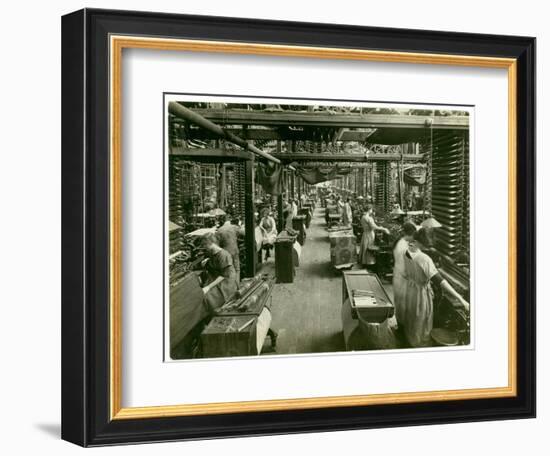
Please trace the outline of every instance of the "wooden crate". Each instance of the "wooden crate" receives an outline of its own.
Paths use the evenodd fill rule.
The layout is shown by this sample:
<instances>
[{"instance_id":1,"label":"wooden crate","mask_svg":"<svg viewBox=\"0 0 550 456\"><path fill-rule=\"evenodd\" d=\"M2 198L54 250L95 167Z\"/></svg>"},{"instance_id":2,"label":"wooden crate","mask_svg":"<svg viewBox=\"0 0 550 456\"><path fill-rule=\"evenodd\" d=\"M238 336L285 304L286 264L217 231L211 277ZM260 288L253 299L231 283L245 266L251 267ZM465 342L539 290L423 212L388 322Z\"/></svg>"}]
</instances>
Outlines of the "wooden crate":
<instances>
[{"instance_id":1,"label":"wooden crate","mask_svg":"<svg viewBox=\"0 0 550 456\"><path fill-rule=\"evenodd\" d=\"M294 264L294 258L293 245L295 241L295 237L286 237L280 236L276 239L275 246L275 268L277 283L293 283L295 273Z\"/></svg>"},{"instance_id":2,"label":"wooden crate","mask_svg":"<svg viewBox=\"0 0 550 456\"><path fill-rule=\"evenodd\" d=\"M331 263L334 266L346 265L355 263L357 259L356 236L349 230L345 231L329 232L330 251Z\"/></svg>"},{"instance_id":3,"label":"wooden crate","mask_svg":"<svg viewBox=\"0 0 550 456\"><path fill-rule=\"evenodd\" d=\"M202 352L204 358L245 356L256 355L258 354L256 346L256 326L257 316L244 315L242 316L222 316L214 317L201 334ZM253 321L241 330L239 329L251 321Z\"/></svg>"},{"instance_id":4,"label":"wooden crate","mask_svg":"<svg viewBox=\"0 0 550 456\"><path fill-rule=\"evenodd\" d=\"M204 295L197 276L195 273L191 272L170 288L170 345L172 357L181 357L177 354L186 353L188 347L181 347L187 343L187 337L195 327L199 323L208 315L204 303Z\"/></svg>"},{"instance_id":5,"label":"wooden crate","mask_svg":"<svg viewBox=\"0 0 550 456\"><path fill-rule=\"evenodd\" d=\"M394 305L384 289L377 275L363 270L358 271L343 271L343 291L342 302L345 302L349 297L353 315L364 322L371 323L380 323L393 316L394 312ZM354 305L352 294L353 289L372 291L379 305L371 308L365 308L357 309Z\"/></svg>"},{"instance_id":6,"label":"wooden crate","mask_svg":"<svg viewBox=\"0 0 550 456\"><path fill-rule=\"evenodd\" d=\"M327 223L329 227L331 227L339 224L341 219L339 214L329 214L328 217L328 221Z\"/></svg>"}]
</instances>

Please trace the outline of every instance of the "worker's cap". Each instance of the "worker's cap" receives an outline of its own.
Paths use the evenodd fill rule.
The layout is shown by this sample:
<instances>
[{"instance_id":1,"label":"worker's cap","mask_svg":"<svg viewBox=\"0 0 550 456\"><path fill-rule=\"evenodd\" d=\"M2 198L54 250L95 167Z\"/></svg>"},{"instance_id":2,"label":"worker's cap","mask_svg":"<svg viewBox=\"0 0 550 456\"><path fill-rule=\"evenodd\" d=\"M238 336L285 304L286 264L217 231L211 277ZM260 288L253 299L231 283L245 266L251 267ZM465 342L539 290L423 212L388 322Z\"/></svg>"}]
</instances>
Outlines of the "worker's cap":
<instances>
[{"instance_id":1,"label":"worker's cap","mask_svg":"<svg viewBox=\"0 0 550 456\"><path fill-rule=\"evenodd\" d=\"M413 223L409 221L403 224L402 229L405 235L412 236L417 230L417 226Z\"/></svg>"},{"instance_id":2,"label":"worker's cap","mask_svg":"<svg viewBox=\"0 0 550 456\"><path fill-rule=\"evenodd\" d=\"M415 231L413 235L413 239L421 244L426 247L432 247L433 243L432 238L426 228L420 228L419 230Z\"/></svg>"}]
</instances>

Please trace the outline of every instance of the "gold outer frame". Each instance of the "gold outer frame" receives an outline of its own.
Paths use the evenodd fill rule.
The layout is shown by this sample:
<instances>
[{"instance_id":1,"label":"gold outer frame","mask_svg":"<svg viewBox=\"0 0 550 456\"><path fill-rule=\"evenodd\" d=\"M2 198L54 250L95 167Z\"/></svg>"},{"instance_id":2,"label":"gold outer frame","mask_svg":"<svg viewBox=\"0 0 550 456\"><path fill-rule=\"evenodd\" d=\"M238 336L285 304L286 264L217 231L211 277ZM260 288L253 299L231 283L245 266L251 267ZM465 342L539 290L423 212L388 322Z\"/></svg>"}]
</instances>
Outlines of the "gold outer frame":
<instances>
[{"instance_id":1,"label":"gold outer frame","mask_svg":"<svg viewBox=\"0 0 550 456\"><path fill-rule=\"evenodd\" d=\"M517 172L517 60L510 58L399 52L246 43L157 38L111 35L109 45L110 59L110 294L110 415L112 420L185 416L248 412L257 412L421 402L513 397L517 395L517 198L516 190ZM122 391L122 258L121 254L122 226L122 186L121 137L122 51L129 48L168 51L186 51L297 57L308 58L350 60L478 67L507 69L508 75L508 266L508 383L506 387L365 395L340 396L252 401L123 408L121 403Z\"/></svg>"}]
</instances>

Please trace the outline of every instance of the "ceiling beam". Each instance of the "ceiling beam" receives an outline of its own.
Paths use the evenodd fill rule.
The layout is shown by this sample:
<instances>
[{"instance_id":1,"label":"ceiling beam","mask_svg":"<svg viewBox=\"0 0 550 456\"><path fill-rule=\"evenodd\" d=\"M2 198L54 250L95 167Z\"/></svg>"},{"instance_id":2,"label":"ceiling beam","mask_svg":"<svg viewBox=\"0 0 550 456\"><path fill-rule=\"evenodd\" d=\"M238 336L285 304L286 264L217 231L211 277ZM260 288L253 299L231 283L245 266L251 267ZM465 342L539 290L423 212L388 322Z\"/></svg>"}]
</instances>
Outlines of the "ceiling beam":
<instances>
[{"instance_id":1,"label":"ceiling beam","mask_svg":"<svg viewBox=\"0 0 550 456\"><path fill-rule=\"evenodd\" d=\"M192 109L197 114L215 123L227 125L245 125L302 126L364 128L424 128L431 124L434 129L469 129L469 116L431 116L388 114L366 114L344 113L310 112L287 111L277 112L233 109L228 110L202 109Z\"/></svg>"},{"instance_id":2,"label":"ceiling beam","mask_svg":"<svg viewBox=\"0 0 550 456\"><path fill-rule=\"evenodd\" d=\"M314 136L310 130L282 130L249 128L245 129L235 128L229 128L225 130L248 140L313 140ZM339 136L338 141L344 141L365 142L369 136L374 132L372 131L361 131L343 130ZM217 139L217 136L209 131L197 128L188 129L189 139L206 140L213 139Z\"/></svg>"},{"instance_id":3,"label":"ceiling beam","mask_svg":"<svg viewBox=\"0 0 550 456\"><path fill-rule=\"evenodd\" d=\"M384 153L372 153L367 155L361 154L342 154L320 153L274 153L273 156L279 159L284 163L287 163L295 161L304 162L310 161L329 162L358 162L381 161L399 161L402 159L405 161L421 161L425 158L423 154L408 154Z\"/></svg>"},{"instance_id":4,"label":"ceiling beam","mask_svg":"<svg viewBox=\"0 0 550 456\"><path fill-rule=\"evenodd\" d=\"M254 155L250 152L245 150L216 148L212 149L208 148L192 148L170 147L170 156L177 156L191 160L210 163L233 162L247 160L254 160Z\"/></svg>"},{"instance_id":5,"label":"ceiling beam","mask_svg":"<svg viewBox=\"0 0 550 456\"><path fill-rule=\"evenodd\" d=\"M176 102L169 102L168 107L169 113L176 117L193 123L216 134L220 137L224 139L240 146L247 150L248 150L263 158L276 163L279 163L279 161L256 147L251 143L239 137L228 132L223 128L211 121L205 118L196 112L187 108L181 104Z\"/></svg>"}]
</instances>

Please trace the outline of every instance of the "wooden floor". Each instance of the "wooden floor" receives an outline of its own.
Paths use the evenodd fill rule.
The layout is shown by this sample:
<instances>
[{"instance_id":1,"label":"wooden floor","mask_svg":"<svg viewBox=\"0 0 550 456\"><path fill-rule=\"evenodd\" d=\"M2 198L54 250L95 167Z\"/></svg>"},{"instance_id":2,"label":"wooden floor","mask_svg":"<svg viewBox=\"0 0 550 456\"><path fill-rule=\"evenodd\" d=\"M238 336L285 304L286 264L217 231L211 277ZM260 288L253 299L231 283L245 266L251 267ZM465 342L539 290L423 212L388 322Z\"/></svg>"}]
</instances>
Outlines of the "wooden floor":
<instances>
[{"instance_id":1,"label":"wooden floor","mask_svg":"<svg viewBox=\"0 0 550 456\"><path fill-rule=\"evenodd\" d=\"M307 233L307 238L302 250L299 269L297 268L294 283L288 284L276 284L273 291L272 326L279 334L276 354L313 353L341 351L345 350L342 329L341 315L342 297L342 274L333 268L330 262L330 248L324 218L324 209L319 207L314 210L313 218ZM262 268L262 272L273 272L273 257Z\"/></svg>"}]
</instances>

